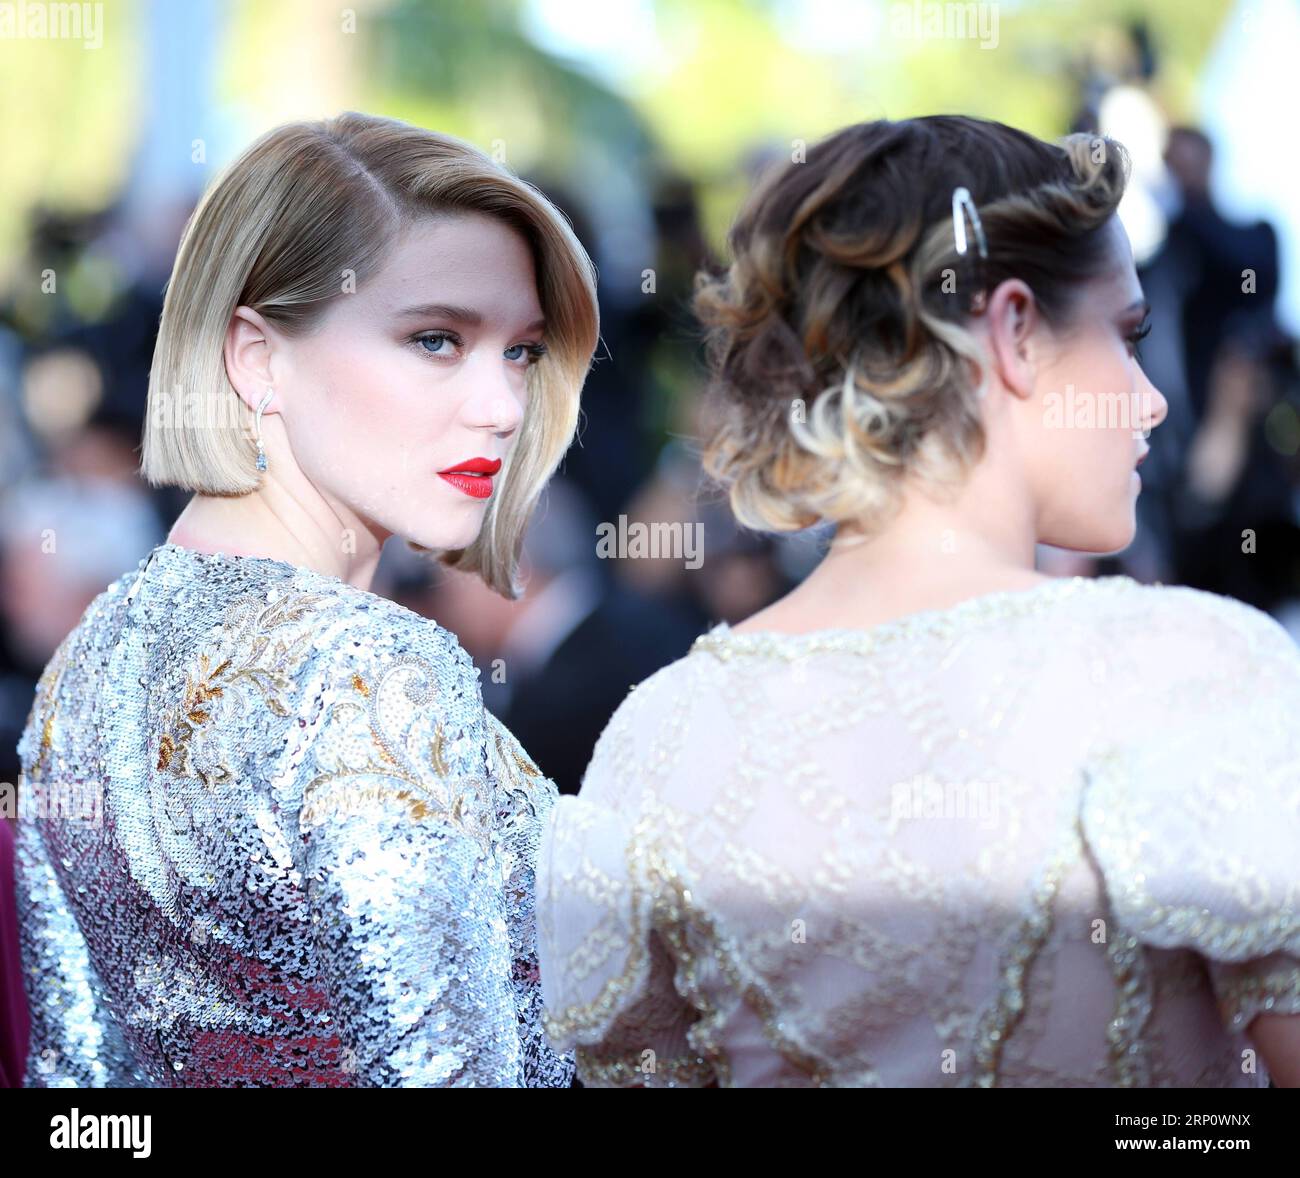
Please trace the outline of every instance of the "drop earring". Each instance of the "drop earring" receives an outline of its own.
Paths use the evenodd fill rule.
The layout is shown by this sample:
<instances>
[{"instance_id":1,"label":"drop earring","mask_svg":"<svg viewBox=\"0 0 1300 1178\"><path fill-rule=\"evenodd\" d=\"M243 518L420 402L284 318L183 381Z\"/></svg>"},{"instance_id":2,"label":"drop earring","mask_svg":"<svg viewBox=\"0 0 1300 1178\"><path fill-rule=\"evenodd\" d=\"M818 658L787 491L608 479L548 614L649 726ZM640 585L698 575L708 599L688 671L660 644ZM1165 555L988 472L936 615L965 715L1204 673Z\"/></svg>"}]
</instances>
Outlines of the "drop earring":
<instances>
[{"instance_id":1,"label":"drop earring","mask_svg":"<svg viewBox=\"0 0 1300 1178\"><path fill-rule=\"evenodd\" d=\"M255 425L256 449L257 447L256 467L257 471L266 471L268 466L261 433L261 421L263 412L274 395L273 387L268 386L266 394L256 410Z\"/></svg>"}]
</instances>

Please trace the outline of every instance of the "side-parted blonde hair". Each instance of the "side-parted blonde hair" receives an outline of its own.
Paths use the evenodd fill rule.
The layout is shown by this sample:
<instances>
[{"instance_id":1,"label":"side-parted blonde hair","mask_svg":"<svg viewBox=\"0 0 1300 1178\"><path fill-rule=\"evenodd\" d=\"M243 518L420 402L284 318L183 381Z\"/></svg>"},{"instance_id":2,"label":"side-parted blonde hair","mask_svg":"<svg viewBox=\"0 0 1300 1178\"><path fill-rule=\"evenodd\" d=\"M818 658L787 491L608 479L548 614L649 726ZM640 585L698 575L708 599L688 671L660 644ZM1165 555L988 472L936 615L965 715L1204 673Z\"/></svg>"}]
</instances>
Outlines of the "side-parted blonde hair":
<instances>
[{"instance_id":1,"label":"side-parted blonde hair","mask_svg":"<svg viewBox=\"0 0 1300 1178\"><path fill-rule=\"evenodd\" d=\"M501 472L501 490L486 511L481 533L469 547L438 554L445 565L479 574L487 584L507 598L518 597L517 562L524 531L542 490L573 439L578 417L579 397L599 336L594 265L565 218L540 191L467 142L392 119L348 111L331 119L282 125L262 136L225 170L202 198L187 225L167 288L149 384L141 470L148 482L214 495L239 496L259 487L252 430L254 415L229 382L223 356L228 325L237 306L248 306L291 337L309 334L332 303L378 270L401 231L424 216L474 212L498 218L522 234L532 250L546 329L547 353L528 368L527 404L518 439Z\"/></svg>"},{"instance_id":2,"label":"side-parted blonde hair","mask_svg":"<svg viewBox=\"0 0 1300 1178\"><path fill-rule=\"evenodd\" d=\"M703 459L706 471L728 492L733 512L742 525L780 533L830 521L878 532L900 508L906 474L914 473L933 486L956 486L985 452L979 397L984 371L982 351L968 325L974 295L1012 277L1028 283L1045 323L1067 329L1084 284L1112 264L1106 234L1129 176L1126 151L1114 140L1077 133L1054 145L999 123L957 115L852 124L810 147L805 161L776 166L762 178L730 229L731 264L723 273L698 273L693 308L705 331L710 370ZM988 260L956 253L951 202L958 186L969 190L987 238Z\"/></svg>"}]
</instances>

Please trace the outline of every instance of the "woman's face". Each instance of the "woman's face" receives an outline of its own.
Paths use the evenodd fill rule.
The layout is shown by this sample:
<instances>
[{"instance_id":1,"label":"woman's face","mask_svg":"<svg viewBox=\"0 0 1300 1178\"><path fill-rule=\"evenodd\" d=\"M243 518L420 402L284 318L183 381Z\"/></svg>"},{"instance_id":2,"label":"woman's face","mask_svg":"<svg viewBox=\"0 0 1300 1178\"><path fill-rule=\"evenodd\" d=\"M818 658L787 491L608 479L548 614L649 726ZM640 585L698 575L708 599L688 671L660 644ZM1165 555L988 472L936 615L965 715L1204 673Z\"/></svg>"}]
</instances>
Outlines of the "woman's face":
<instances>
[{"instance_id":1,"label":"woman's face","mask_svg":"<svg viewBox=\"0 0 1300 1178\"><path fill-rule=\"evenodd\" d=\"M381 270L335 300L311 336L276 341L284 349L276 377L281 422L298 468L339 517L342 529L364 526L381 540L393 534L432 549L459 549L477 537L488 505L500 492L501 475L447 473L475 460L488 473L505 460L517 438L526 403L526 370L544 350L542 317L530 247L518 232L495 218L469 212L420 221L397 240Z\"/></svg>"},{"instance_id":2,"label":"woman's face","mask_svg":"<svg viewBox=\"0 0 1300 1178\"><path fill-rule=\"evenodd\" d=\"M1033 395L1021 410L1027 469L1038 506L1038 541L1058 547L1096 553L1116 552L1131 543L1136 529L1135 503L1142 484L1136 468L1148 450L1147 435L1167 416L1167 402L1146 376L1135 353L1147 312L1126 232L1114 216L1107 227L1110 266L1080 292L1070 324L1057 331L1042 325L1047 343L1037 353L1046 359L1037 365Z\"/></svg>"}]
</instances>

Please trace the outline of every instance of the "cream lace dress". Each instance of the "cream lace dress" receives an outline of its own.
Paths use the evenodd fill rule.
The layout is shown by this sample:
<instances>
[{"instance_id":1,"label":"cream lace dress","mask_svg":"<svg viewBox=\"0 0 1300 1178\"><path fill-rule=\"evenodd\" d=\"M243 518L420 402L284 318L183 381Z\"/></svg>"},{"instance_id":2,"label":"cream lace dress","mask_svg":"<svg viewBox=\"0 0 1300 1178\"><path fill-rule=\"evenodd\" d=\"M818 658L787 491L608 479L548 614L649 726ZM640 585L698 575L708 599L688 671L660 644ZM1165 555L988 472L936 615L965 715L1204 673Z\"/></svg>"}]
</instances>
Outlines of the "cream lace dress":
<instances>
[{"instance_id":1,"label":"cream lace dress","mask_svg":"<svg viewBox=\"0 0 1300 1178\"><path fill-rule=\"evenodd\" d=\"M636 687L604 730L578 797L561 797L543 833L538 870L539 951L548 1036L557 1048L577 1047L579 1074L589 1086L1265 1086L1268 1079L1243 1030L1258 1012L1300 1013L1300 653L1268 615L1214 594L1111 578L1066 580L984 596L875 627L794 636L714 628L684 657Z\"/></svg>"}]
</instances>

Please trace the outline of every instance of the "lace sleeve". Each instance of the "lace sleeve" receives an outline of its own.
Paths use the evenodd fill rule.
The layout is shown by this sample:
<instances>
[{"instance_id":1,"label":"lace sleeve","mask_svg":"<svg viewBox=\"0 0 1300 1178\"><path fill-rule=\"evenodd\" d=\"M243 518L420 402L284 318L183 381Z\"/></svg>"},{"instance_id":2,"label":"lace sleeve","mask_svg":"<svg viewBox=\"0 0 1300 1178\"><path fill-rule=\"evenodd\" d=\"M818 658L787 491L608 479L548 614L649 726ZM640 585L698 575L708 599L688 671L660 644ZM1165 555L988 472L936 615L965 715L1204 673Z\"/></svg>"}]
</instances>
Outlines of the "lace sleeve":
<instances>
[{"instance_id":1,"label":"lace sleeve","mask_svg":"<svg viewBox=\"0 0 1300 1178\"><path fill-rule=\"evenodd\" d=\"M1240 1030L1259 1012L1300 1013L1300 697L1300 656L1291 637L1271 618L1242 604L1183 589L1170 616L1154 624L1151 634L1134 637L1134 658L1168 676L1168 687L1154 689L1136 706L1132 731L1093 763L1082 813L1083 827L1101 867L1116 916L1142 941L1160 948L1191 948L1206 958L1225 1026Z\"/></svg>"},{"instance_id":2,"label":"lace sleeve","mask_svg":"<svg viewBox=\"0 0 1300 1178\"><path fill-rule=\"evenodd\" d=\"M651 1087L703 1087L715 1082L714 1070L694 1049L688 1034L699 1013L676 989L677 963L656 928L659 898L639 812L641 781L628 771L643 744L653 745L661 721L640 688L626 700L604 731L584 778L580 797L561 797L543 834L538 867L538 932L547 1034L559 1049L575 1048L579 1078L588 1086Z\"/></svg>"},{"instance_id":3,"label":"lace sleeve","mask_svg":"<svg viewBox=\"0 0 1300 1178\"><path fill-rule=\"evenodd\" d=\"M1258 1014L1300 1014L1300 954L1280 952L1238 963L1213 961L1209 963L1210 974L1224 1023L1230 1029L1245 1029Z\"/></svg>"},{"instance_id":4,"label":"lace sleeve","mask_svg":"<svg viewBox=\"0 0 1300 1178\"><path fill-rule=\"evenodd\" d=\"M696 1016L693 1008L674 989L675 963L653 927L653 900L645 862L636 854L635 834L619 814L583 799L562 797L544 834L539 863L539 941L547 1034L560 1050L575 1048L579 1078L588 1086L641 1087L706 1087L713 1079L712 1069L692 1051L687 1033Z\"/></svg>"}]
</instances>

